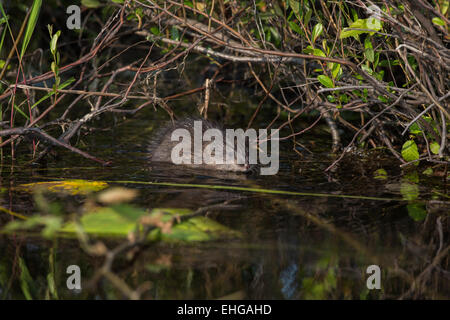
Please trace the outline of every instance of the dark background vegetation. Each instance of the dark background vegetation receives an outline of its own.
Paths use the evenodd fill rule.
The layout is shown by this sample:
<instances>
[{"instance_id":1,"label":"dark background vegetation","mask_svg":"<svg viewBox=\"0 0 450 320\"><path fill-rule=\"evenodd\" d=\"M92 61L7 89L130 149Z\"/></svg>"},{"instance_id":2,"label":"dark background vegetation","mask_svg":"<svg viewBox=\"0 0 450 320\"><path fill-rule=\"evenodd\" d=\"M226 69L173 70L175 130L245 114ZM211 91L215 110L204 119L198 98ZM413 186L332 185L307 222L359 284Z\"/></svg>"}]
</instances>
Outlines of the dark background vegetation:
<instances>
[{"instance_id":1,"label":"dark background vegetation","mask_svg":"<svg viewBox=\"0 0 450 320\"><path fill-rule=\"evenodd\" d=\"M3 4L9 20L2 23L2 96L2 148L16 148L24 136L33 136L33 156L42 159L55 144L69 149L77 133L95 120L112 113L128 116L139 115L139 109L162 108L173 118L179 111L172 101L187 95L195 95L201 115L227 121L241 113L248 126L261 125L284 128L284 137L297 145L296 137L304 135L318 123L326 123L329 127L331 151L336 152L337 158L328 169L333 168L341 159L345 151L354 146L366 149L385 148L403 164L425 160L431 165L447 165L449 68L448 1L309 1L164 1L158 2L81 0L81 30L68 30L66 26L68 15L65 11L72 1L36 1L34 13L31 1L20 3L8 1ZM216 94L233 90L236 86L248 88L259 98L257 107L242 106L245 111L230 110L224 103L218 115L213 102ZM185 61L197 63L201 68L195 78L191 76L180 86ZM180 82L164 80L175 69L180 76ZM77 101L89 101L90 105L72 110ZM55 49L50 50L50 40L58 32ZM49 34L48 25L53 27L53 35ZM37 140L45 142L36 149ZM57 69L50 70L53 61ZM68 128L63 134L60 126Z\"/></svg>"}]
</instances>

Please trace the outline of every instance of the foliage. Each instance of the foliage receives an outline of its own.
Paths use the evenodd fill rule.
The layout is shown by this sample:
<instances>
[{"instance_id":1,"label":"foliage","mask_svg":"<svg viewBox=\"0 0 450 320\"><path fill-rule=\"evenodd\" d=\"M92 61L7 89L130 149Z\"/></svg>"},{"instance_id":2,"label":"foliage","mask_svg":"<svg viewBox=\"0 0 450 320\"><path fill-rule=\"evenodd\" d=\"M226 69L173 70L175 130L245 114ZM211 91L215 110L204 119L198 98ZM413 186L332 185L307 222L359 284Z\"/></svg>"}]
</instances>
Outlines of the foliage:
<instances>
[{"instance_id":1,"label":"foliage","mask_svg":"<svg viewBox=\"0 0 450 320\"><path fill-rule=\"evenodd\" d=\"M193 215L193 210L178 208L155 208L150 213L140 208L122 203L133 199L138 193L133 192L126 196L128 189L121 188L117 191L113 188L104 190L98 194L94 193L106 188L107 184L103 182L78 180L69 180L65 181L43 182L21 185L19 190L35 193L36 206L42 209L44 214L9 222L1 231L8 233L19 231L33 231L38 227L42 227L41 234L47 238L53 238L59 235L76 236L81 232L89 235L101 237L125 237L134 232L140 232L146 227L151 227L152 231L149 234L148 239L154 241L184 242L216 240L220 238L239 237L240 234L206 217ZM90 197L95 197L98 201L110 205L93 207L90 201L85 202L86 208L80 218L65 220L62 216L55 203L48 204L42 193L43 189L54 194L67 193L73 195L82 195ZM187 217L186 221L180 221L185 217Z\"/></svg>"},{"instance_id":2,"label":"foliage","mask_svg":"<svg viewBox=\"0 0 450 320\"><path fill-rule=\"evenodd\" d=\"M4 60L0 79L9 85L19 80L11 77L2 80L7 69L14 70L23 77L32 59L24 54L38 48L43 40L49 48L52 59L47 67L53 75L52 90L44 93L34 101L35 97L21 97L5 88L3 92L5 98L14 95L0 114L13 125L22 126L33 121L33 112L49 114L51 118L68 117L63 107L58 107L60 92L74 85L75 77L64 78L67 71L101 61L104 76L122 74L130 66L144 63L141 75L153 80L159 90L157 75L177 64L182 65L186 55L201 54L210 63L220 67L218 73L239 75L243 79L231 79L250 82L260 91L264 82L271 82L271 94L266 98L282 109L278 123L294 130L298 123L292 119L299 112L312 115L319 110L330 126L335 125L345 132L358 128L356 138L369 134L364 137L370 144L359 141L358 147L384 146L398 158L416 160L420 158L430 162L448 162L448 148L445 143L450 114L447 107L449 51L446 47L448 43L448 1L426 5L397 0L369 5L343 1L286 0L282 1L226 2L219 6L213 0L179 2L167 8L164 1L155 1L153 6L143 3L131 2L125 7L123 1L82 0L83 13L97 13L87 16L83 30L67 31L62 23L48 26L49 40L35 32L41 28L39 17L53 11L53 2L46 3L39 0L30 0L21 6L1 7L2 15L0 23L3 27L0 50L6 45L12 48L12 34L17 33L18 25L22 24L24 33L20 55L24 70L12 60ZM134 62L129 50L144 39L164 54L154 68L145 66L148 58L138 57ZM103 93L97 97L98 105L71 122L87 122L113 110L101 107ZM112 90L112 80L90 76L89 83L83 87L95 92ZM69 48L59 44L80 41L82 37L94 46L76 48L82 56L76 61ZM131 97L130 90L141 92L135 79L124 92L105 93ZM334 135L332 150L336 150L347 136L332 129ZM252 67L253 72L232 72L222 60L234 62L231 68ZM365 128L346 114L355 112L361 115ZM97 22L94 16L105 25L116 27L96 31ZM111 45L120 39L127 49L119 50ZM161 108L172 114L169 98ZM15 10L21 13L12 20L7 13ZM405 146L406 140L413 141L417 149L410 143L410 152ZM406 137L405 127L409 128L412 137ZM48 126L60 130L56 121ZM109 49L108 58L99 54ZM26 16L28 10L29 18L22 21L18 17ZM95 68L86 72L92 75L97 73ZM155 95L154 100L157 105L161 99ZM297 87L296 93L287 88ZM386 144L387 139L392 140L391 146ZM22 108L28 104L28 113ZM127 103L125 98L119 105ZM22 117L15 117L15 111ZM359 139L353 139L349 146Z\"/></svg>"}]
</instances>

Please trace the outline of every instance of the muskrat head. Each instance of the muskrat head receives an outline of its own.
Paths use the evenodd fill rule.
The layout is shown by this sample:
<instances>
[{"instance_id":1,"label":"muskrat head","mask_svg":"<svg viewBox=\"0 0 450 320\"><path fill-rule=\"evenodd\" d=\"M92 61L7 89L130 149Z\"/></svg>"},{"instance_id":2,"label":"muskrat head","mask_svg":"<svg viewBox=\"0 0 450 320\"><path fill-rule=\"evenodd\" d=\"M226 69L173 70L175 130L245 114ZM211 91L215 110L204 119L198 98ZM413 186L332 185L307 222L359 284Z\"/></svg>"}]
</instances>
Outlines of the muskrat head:
<instances>
[{"instance_id":1,"label":"muskrat head","mask_svg":"<svg viewBox=\"0 0 450 320\"><path fill-rule=\"evenodd\" d=\"M196 168L202 168L212 170L217 170L239 172L252 172L255 167L250 164L249 159L249 154L245 139L234 137L228 138L226 132L221 126L206 120L188 118L188 119L176 121L165 125L156 135L157 139L150 145L151 159L153 161L166 162ZM179 160L175 162L173 158L174 153ZM247 143L248 147L254 147ZM176 130L181 128L181 132Z\"/></svg>"},{"instance_id":2,"label":"muskrat head","mask_svg":"<svg viewBox=\"0 0 450 320\"><path fill-rule=\"evenodd\" d=\"M204 141L203 152L203 162L210 168L218 170L241 172L251 172L252 166L249 162L248 149L238 139L234 139L234 141L227 141L224 130L220 130L223 138L221 143L218 143L213 146L214 142ZM211 147L211 150L207 149ZM217 154L218 151L221 154Z\"/></svg>"}]
</instances>

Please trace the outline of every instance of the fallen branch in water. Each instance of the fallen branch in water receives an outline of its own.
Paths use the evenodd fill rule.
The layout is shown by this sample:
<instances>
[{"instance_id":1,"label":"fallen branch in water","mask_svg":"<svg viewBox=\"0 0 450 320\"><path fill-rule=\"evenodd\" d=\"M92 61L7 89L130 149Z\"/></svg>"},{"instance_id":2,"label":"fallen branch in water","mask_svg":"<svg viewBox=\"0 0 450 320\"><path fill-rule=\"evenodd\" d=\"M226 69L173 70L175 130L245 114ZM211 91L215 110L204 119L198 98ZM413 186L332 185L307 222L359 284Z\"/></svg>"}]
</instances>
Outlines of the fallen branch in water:
<instances>
[{"instance_id":1,"label":"fallen branch in water","mask_svg":"<svg viewBox=\"0 0 450 320\"><path fill-rule=\"evenodd\" d=\"M56 146L60 146L78 154L86 158L94 161L99 163L103 165L108 165L112 163L109 161L104 161L92 156L85 152L53 137L44 132L38 128L32 128L16 127L18 128L6 129L0 131L0 136L11 136L13 135L18 136L22 135L23 136L27 136L27 135L36 137L46 141Z\"/></svg>"}]
</instances>

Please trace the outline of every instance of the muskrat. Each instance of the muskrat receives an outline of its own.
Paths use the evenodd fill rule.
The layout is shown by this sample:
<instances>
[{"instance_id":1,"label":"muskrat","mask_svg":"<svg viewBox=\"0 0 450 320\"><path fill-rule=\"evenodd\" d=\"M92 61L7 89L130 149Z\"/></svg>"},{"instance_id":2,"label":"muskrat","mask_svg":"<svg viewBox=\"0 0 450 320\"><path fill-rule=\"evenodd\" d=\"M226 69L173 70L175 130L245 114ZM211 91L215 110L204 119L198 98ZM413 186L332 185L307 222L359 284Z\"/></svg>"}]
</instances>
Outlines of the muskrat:
<instances>
[{"instance_id":1,"label":"muskrat","mask_svg":"<svg viewBox=\"0 0 450 320\"><path fill-rule=\"evenodd\" d=\"M224 128L217 124L207 120L201 119L187 118L187 119L171 121L162 126L155 134L149 147L150 157L150 161L171 163L188 167L215 170L239 172L247 172L254 171L255 166L249 164L248 155L248 151L237 138L233 145L227 144L226 133ZM205 133L209 129L213 129L213 138L206 138ZM215 161L216 154L220 158L221 154L226 161ZM195 137L199 137L198 133L203 138L199 141L200 145L195 143ZM221 150L216 149L212 146L213 142L218 142L217 146L220 146ZM222 137L222 142L216 140L217 133ZM185 142L189 142L185 150L181 145ZM183 140L186 135L190 139ZM205 154L205 148L209 148L207 152ZM178 159L174 162L174 155Z\"/></svg>"}]
</instances>

